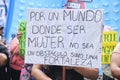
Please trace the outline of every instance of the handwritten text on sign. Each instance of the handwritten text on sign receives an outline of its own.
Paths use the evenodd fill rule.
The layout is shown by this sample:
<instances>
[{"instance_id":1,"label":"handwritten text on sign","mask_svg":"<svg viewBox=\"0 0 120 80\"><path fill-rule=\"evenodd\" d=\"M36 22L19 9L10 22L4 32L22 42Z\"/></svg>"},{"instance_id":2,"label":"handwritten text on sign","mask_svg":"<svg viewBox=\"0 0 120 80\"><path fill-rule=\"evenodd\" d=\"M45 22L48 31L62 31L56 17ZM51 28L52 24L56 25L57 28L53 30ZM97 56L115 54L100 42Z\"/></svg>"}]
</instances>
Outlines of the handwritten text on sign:
<instances>
[{"instance_id":1,"label":"handwritten text on sign","mask_svg":"<svg viewBox=\"0 0 120 80\"><path fill-rule=\"evenodd\" d=\"M29 9L28 11L27 22L27 26L26 45L26 53L25 62L28 63L35 63L53 65L73 66L79 66L96 67L100 67L101 61L101 38L102 28L103 12L100 10L90 10L70 9Z\"/></svg>"},{"instance_id":2,"label":"handwritten text on sign","mask_svg":"<svg viewBox=\"0 0 120 80\"><path fill-rule=\"evenodd\" d=\"M103 32L102 35L102 64L110 64L110 61L112 53L114 49L118 42L118 38L119 40L118 36L118 32L116 31L111 31L107 32Z\"/></svg>"}]
</instances>

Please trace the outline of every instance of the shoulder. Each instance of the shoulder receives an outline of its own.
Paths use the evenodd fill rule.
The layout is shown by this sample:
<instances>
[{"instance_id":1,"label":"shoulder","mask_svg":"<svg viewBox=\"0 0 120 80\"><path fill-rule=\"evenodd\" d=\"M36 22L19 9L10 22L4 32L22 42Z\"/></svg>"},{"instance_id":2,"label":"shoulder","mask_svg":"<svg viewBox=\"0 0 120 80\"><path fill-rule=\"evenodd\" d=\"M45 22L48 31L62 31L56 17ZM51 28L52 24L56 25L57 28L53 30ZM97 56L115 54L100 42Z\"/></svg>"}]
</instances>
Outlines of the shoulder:
<instances>
[{"instance_id":1,"label":"shoulder","mask_svg":"<svg viewBox=\"0 0 120 80\"><path fill-rule=\"evenodd\" d=\"M8 56L8 51L7 47L3 46L5 45L0 44L0 53L4 54Z\"/></svg>"}]
</instances>

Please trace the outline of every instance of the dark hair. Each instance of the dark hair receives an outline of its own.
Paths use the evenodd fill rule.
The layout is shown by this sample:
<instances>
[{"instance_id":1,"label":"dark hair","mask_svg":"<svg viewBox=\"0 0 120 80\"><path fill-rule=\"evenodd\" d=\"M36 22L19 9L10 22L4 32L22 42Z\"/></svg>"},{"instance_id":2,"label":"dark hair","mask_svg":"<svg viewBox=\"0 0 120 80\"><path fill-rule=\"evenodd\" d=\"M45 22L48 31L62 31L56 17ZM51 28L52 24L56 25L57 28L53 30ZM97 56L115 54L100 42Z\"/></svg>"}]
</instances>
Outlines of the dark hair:
<instances>
[{"instance_id":1,"label":"dark hair","mask_svg":"<svg viewBox=\"0 0 120 80\"><path fill-rule=\"evenodd\" d=\"M7 47L3 46L5 45L0 44L0 54L5 54L7 57L7 63L4 67L10 66L9 65L9 60L10 62L9 53Z\"/></svg>"},{"instance_id":2,"label":"dark hair","mask_svg":"<svg viewBox=\"0 0 120 80\"><path fill-rule=\"evenodd\" d=\"M1 24L0 26L0 30L4 29L4 28Z\"/></svg>"},{"instance_id":3,"label":"dark hair","mask_svg":"<svg viewBox=\"0 0 120 80\"><path fill-rule=\"evenodd\" d=\"M9 56L8 50L4 45L0 44L0 53L4 53L8 58Z\"/></svg>"}]
</instances>

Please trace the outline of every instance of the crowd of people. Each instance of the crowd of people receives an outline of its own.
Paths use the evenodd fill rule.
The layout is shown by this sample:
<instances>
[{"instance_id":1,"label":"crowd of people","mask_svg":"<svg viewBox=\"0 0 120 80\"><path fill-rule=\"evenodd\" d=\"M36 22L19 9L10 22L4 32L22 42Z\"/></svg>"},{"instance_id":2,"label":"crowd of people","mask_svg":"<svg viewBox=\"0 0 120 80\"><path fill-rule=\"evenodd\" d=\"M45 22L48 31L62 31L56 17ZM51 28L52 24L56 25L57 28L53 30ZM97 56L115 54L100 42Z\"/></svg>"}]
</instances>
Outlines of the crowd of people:
<instances>
[{"instance_id":1,"label":"crowd of people","mask_svg":"<svg viewBox=\"0 0 120 80\"><path fill-rule=\"evenodd\" d=\"M84 80L84 77L89 79L92 80L97 80L97 79L99 75L99 69L97 68L78 67L76 67L61 66L57 66L43 65L39 64L29 65L33 67L29 69L31 70L27 72L31 73L30 74L30 76L26 76L31 78L25 78L27 79L20 78L21 72L24 65L25 68L26 64L24 62L24 57L20 56L19 40L22 35L22 33L18 30L16 37L13 38L11 42L10 48L9 49L5 41L3 34L4 27L0 25L0 80ZM112 78L110 78L108 77L104 74L106 77L102 79L105 80L120 80L120 48L120 43L118 43L116 47L114 49L113 53L111 57L111 62L109 66L110 68ZM32 75L32 79L31 77Z\"/></svg>"},{"instance_id":2,"label":"crowd of people","mask_svg":"<svg viewBox=\"0 0 120 80\"><path fill-rule=\"evenodd\" d=\"M19 51L19 39L21 36L21 34L18 30L17 35L13 40L12 39L11 45L7 45L5 41L5 39L3 35L4 27L2 26L0 26L0 80L19 80L20 75L22 67L23 67L24 63L24 58L20 56ZM10 46L10 48L7 47Z\"/></svg>"}]
</instances>

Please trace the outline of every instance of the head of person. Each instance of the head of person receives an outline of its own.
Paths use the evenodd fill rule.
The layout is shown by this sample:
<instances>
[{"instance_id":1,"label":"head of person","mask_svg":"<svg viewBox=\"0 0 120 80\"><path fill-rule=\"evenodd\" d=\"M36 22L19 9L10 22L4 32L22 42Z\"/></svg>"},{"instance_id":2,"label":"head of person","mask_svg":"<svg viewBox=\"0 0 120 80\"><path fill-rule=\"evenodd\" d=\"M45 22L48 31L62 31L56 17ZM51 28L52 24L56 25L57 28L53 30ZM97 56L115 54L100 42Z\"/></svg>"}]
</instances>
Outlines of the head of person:
<instances>
[{"instance_id":1,"label":"head of person","mask_svg":"<svg viewBox=\"0 0 120 80\"><path fill-rule=\"evenodd\" d=\"M13 40L16 36L16 34L12 34L11 37Z\"/></svg>"},{"instance_id":2,"label":"head of person","mask_svg":"<svg viewBox=\"0 0 120 80\"><path fill-rule=\"evenodd\" d=\"M20 39L22 35L22 31L21 33L18 29L17 36L17 38Z\"/></svg>"},{"instance_id":3,"label":"head of person","mask_svg":"<svg viewBox=\"0 0 120 80\"><path fill-rule=\"evenodd\" d=\"M103 29L103 32L113 31L111 27L107 25L105 25Z\"/></svg>"},{"instance_id":4,"label":"head of person","mask_svg":"<svg viewBox=\"0 0 120 80\"><path fill-rule=\"evenodd\" d=\"M0 35L4 34L3 33L4 28L1 24L0 26Z\"/></svg>"}]
</instances>

